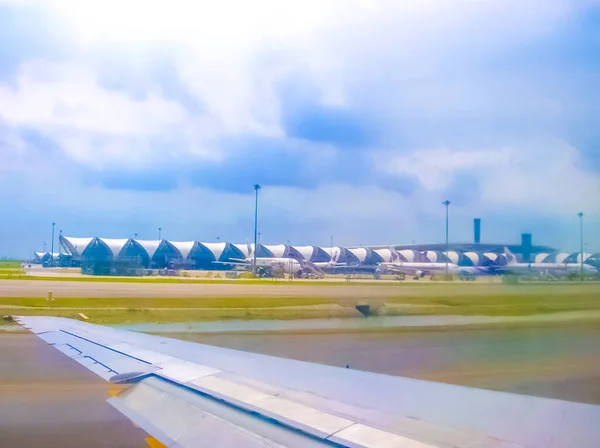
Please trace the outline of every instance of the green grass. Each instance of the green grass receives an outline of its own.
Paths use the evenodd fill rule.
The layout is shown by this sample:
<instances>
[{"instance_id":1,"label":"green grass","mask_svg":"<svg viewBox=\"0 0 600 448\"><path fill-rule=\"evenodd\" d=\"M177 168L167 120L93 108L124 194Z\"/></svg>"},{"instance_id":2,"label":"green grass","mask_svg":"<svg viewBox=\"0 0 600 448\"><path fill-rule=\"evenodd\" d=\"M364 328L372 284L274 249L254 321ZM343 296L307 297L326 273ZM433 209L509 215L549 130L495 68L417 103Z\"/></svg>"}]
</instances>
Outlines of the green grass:
<instances>
[{"instance_id":1,"label":"green grass","mask_svg":"<svg viewBox=\"0 0 600 448\"><path fill-rule=\"evenodd\" d=\"M228 320L269 319L286 320L337 317L350 317L355 315L347 310L324 312L320 310L300 310L275 308L269 309L240 309L236 308L215 310L211 309L169 310L153 310L134 308L124 310L104 309L100 308L94 310L54 309L32 308L27 310L11 308L7 309L0 307L0 315L54 316L82 320L78 313L82 312L90 318L89 322L100 324L120 324L150 322L155 323L183 322ZM11 323L0 320L0 325Z\"/></svg>"},{"instance_id":2,"label":"green grass","mask_svg":"<svg viewBox=\"0 0 600 448\"><path fill-rule=\"evenodd\" d=\"M8 305L23 307L31 307L54 308L58 307L69 308L185 308L268 308L273 307L317 305L331 303L336 303L336 301L322 298L308 297L233 297L191 298L61 298L51 301L41 298L24 297L26 298L0 298L0 307Z\"/></svg>"},{"instance_id":3,"label":"green grass","mask_svg":"<svg viewBox=\"0 0 600 448\"><path fill-rule=\"evenodd\" d=\"M0 268L0 277L3 278L21 277L24 276L25 272L23 269L5 268Z\"/></svg>"},{"instance_id":4,"label":"green grass","mask_svg":"<svg viewBox=\"0 0 600 448\"><path fill-rule=\"evenodd\" d=\"M47 301L43 298L28 297L14 298L0 298L0 313L19 315L48 315L78 318L77 312L84 312L96 323L160 322L176 322L231 319L295 319L356 316L354 308L359 301L371 304L380 314L393 315L470 315L513 316L587 310L593 311L600 310L600 287L594 284L534 285L513 286L501 285L484 285L478 288L468 283L459 288L449 288L439 284L428 288L401 287L392 295L377 295L377 288L370 288L371 294L359 299L355 297L326 297L327 289L323 289L323 295L317 298L313 295L285 297L258 296L254 297L134 298L58 298L54 301ZM326 304L340 305L333 308L313 308L309 306ZM389 288L380 290L389 293Z\"/></svg>"},{"instance_id":5,"label":"green grass","mask_svg":"<svg viewBox=\"0 0 600 448\"><path fill-rule=\"evenodd\" d=\"M170 322L234 319L296 319L356 316L354 308L359 301L371 304L380 314L395 315L468 315L515 316L585 310L600 311L600 283L568 283L511 285L476 283L458 283L441 284L437 282L409 283L387 283L375 282L352 284L341 289L305 289L301 288L279 289L277 285L290 285L289 281L255 280L187 280L169 278L151 279L107 278L80 278L42 277L43 280L90 281L161 283L199 283L255 285L275 285L267 296L264 289L248 288L247 296L184 298L180 297L70 298L57 297L55 301L47 301L42 297L0 297L0 315L52 315L79 319L78 312L86 313L95 323ZM291 285L346 285L346 282L297 281ZM340 305L333 308L314 308L310 305ZM273 291L282 291L282 295L273 295ZM214 288L216 296L219 288Z\"/></svg>"},{"instance_id":6,"label":"green grass","mask_svg":"<svg viewBox=\"0 0 600 448\"><path fill-rule=\"evenodd\" d=\"M21 262L14 260L0 260L0 277L10 277L14 276L25 275L25 271L22 267Z\"/></svg>"},{"instance_id":7,"label":"green grass","mask_svg":"<svg viewBox=\"0 0 600 448\"><path fill-rule=\"evenodd\" d=\"M460 281L442 282L424 280L420 281L403 282L393 281L359 280L355 279L349 282L345 280L301 280L295 279L291 282L287 279L229 279L165 277L112 277L78 276L71 277L65 276L35 276L21 275L24 271L16 272L12 271L8 275L0 269L0 280L15 280L61 282L100 283L187 284L227 284L250 285L282 285L289 286L316 285L325 287L330 286L366 286L404 289L417 288L425 288L429 290L449 291L453 294L474 293L483 289L492 290L503 287L515 290L522 288L545 288L549 291L563 287L596 287L600 293L600 282L565 282L543 283L522 283L518 285L504 285L497 283L492 284L484 282L464 282Z\"/></svg>"},{"instance_id":8,"label":"green grass","mask_svg":"<svg viewBox=\"0 0 600 448\"><path fill-rule=\"evenodd\" d=\"M349 282L343 281L295 280L290 282L286 279L216 279L208 278L204 279L192 278L148 277L74 277L60 276L52 277L48 276L8 275L4 275L0 270L0 280L50 281L81 282L116 283L153 283L176 284L234 284L257 285L304 285L308 284L317 285L345 285ZM377 286L377 281L371 283Z\"/></svg>"},{"instance_id":9,"label":"green grass","mask_svg":"<svg viewBox=\"0 0 600 448\"><path fill-rule=\"evenodd\" d=\"M0 260L0 269L9 268L21 268L21 262L17 260Z\"/></svg>"}]
</instances>

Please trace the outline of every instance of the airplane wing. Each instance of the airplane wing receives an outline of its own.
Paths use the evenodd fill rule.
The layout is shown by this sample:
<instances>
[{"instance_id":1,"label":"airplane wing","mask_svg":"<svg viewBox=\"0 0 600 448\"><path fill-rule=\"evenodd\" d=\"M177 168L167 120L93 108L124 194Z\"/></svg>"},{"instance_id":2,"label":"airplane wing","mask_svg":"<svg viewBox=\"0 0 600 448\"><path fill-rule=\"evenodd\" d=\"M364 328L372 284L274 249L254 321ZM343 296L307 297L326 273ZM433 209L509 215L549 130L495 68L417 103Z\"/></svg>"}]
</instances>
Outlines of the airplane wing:
<instances>
[{"instance_id":1,"label":"airplane wing","mask_svg":"<svg viewBox=\"0 0 600 448\"><path fill-rule=\"evenodd\" d=\"M590 448L600 446L600 406L443 384L285 359L105 327L63 318L37 317L16 317L17 321L58 350L122 390L107 402L167 447L303 447L506 448L510 447L553 448L567 447Z\"/></svg>"},{"instance_id":2,"label":"airplane wing","mask_svg":"<svg viewBox=\"0 0 600 448\"><path fill-rule=\"evenodd\" d=\"M425 275L425 270L413 268L414 267L408 267L401 265L385 264L387 265L382 266L384 271L387 271L396 274L403 274L412 276L417 275Z\"/></svg>"},{"instance_id":3,"label":"airplane wing","mask_svg":"<svg viewBox=\"0 0 600 448\"><path fill-rule=\"evenodd\" d=\"M246 261L226 261L228 262L220 261L214 261L211 263L216 264L230 265L241 266L253 266L252 264Z\"/></svg>"}]
</instances>

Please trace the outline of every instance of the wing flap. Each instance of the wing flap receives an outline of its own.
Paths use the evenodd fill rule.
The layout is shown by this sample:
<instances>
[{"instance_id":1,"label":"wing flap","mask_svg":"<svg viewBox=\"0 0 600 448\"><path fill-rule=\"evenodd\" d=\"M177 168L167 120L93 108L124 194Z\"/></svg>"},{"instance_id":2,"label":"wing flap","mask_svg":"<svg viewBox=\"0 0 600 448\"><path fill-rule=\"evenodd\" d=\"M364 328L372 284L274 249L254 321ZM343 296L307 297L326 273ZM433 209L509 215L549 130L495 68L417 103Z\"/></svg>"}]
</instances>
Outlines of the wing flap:
<instances>
[{"instance_id":1,"label":"wing flap","mask_svg":"<svg viewBox=\"0 0 600 448\"><path fill-rule=\"evenodd\" d=\"M228 447L298 447L315 447L332 446L326 442L278 424L272 420L264 419L257 415L229 405L225 402L203 395L156 377L150 377L133 386L117 397L109 399L109 403L165 445L182 448L223 446Z\"/></svg>"}]
</instances>

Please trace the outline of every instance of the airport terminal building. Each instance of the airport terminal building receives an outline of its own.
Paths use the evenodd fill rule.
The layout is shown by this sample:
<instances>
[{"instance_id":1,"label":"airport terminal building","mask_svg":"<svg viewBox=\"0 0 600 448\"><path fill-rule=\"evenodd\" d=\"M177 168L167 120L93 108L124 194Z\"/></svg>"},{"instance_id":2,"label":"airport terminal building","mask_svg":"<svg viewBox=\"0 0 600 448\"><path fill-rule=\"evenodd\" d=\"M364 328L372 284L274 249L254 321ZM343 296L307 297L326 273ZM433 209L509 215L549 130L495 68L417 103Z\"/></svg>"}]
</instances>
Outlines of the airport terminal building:
<instances>
[{"instance_id":1,"label":"airport terminal building","mask_svg":"<svg viewBox=\"0 0 600 448\"><path fill-rule=\"evenodd\" d=\"M52 257L48 254L36 253L39 262L46 264L53 259L61 266L81 266L83 273L101 273L147 269L223 270L232 268L227 262L237 262L254 256L254 245L219 242L124 239L113 239L98 237L79 238L59 235L60 253ZM448 262L463 266L486 266L505 263L504 251L507 246L522 261L542 263L579 263L580 253L565 253L546 246L532 246L526 242L532 240L525 234L521 245L486 244L476 243L449 244L446 256L446 246L442 244L403 245L358 247L324 247L312 245L299 246L286 244L272 245L257 245L256 258L290 258L315 262L332 262L343 263L349 266L373 266L379 263L393 261L392 247L397 253L401 262ZM600 264L600 254L584 254L584 261L595 265Z\"/></svg>"}]
</instances>

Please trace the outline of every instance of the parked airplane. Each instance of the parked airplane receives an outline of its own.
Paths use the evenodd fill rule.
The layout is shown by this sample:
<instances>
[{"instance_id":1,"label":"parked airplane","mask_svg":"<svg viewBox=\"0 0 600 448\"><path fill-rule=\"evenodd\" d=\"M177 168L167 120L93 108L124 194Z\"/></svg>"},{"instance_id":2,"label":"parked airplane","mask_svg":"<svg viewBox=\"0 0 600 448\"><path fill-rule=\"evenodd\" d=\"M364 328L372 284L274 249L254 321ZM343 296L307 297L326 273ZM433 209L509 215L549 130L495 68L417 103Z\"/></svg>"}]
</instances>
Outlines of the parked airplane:
<instances>
[{"instance_id":1,"label":"parked airplane","mask_svg":"<svg viewBox=\"0 0 600 448\"><path fill-rule=\"evenodd\" d=\"M110 383L121 385L107 402L153 437L148 445L185 448L200 447L353 447L357 448L394 447L435 448L447 447L512 448L596 448L600 446L600 406L433 382L297 361L95 325L64 318L31 316L15 317L17 321L53 347ZM43 368L43 357L39 357L39 368Z\"/></svg>"},{"instance_id":2,"label":"parked airplane","mask_svg":"<svg viewBox=\"0 0 600 448\"><path fill-rule=\"evenodd\" d=\"M581 264L577 263L522 263L518 262L516 256L510 252L509 248L505 248L505 253L507 260L507 264L498 268L501 272L519 275L535 275L555 277L562 277L574 274L580 274L582 269ZM598 275L598 270L589 264L583 263L583 274L587 276L593 276Z\"/></svg>"},{"instance_id":3,"label":"parked airplane","mask_svg":"<svg viewBox=\"0 0 600 448\"><path fill-rule=\"evenodd\" d=\"M323 273L315 264L305 260L298 260L291 258L256 258L257 273L260 277L271 276L275 276L279 274L287 274L292 275L298 278L310 276L317 276L321 277ZM250 270L254 267L254 259L250 257L243 259L232 259L232 261L222 262L213 262L216 263L230 265L243 266Z\"/></svg>"},{"instance_id":4,"label":"parked airplane","mask_svg":"<svg viewBox=\"0 0 600 448\"><path fill-rule=\"evenodd\" d=\"M454 263L426 262L409 262L403 261L394 247L389 247L392 254L392 261L379 263L375 272L376 277L382 273L386 273L410 275L416 278L434 274L445 274L446 272L450 275L458 275L462 272L466 273L468 271ZM475 274L476 270L472 270L471 274Z\"/></svg>"}]
</instances>

